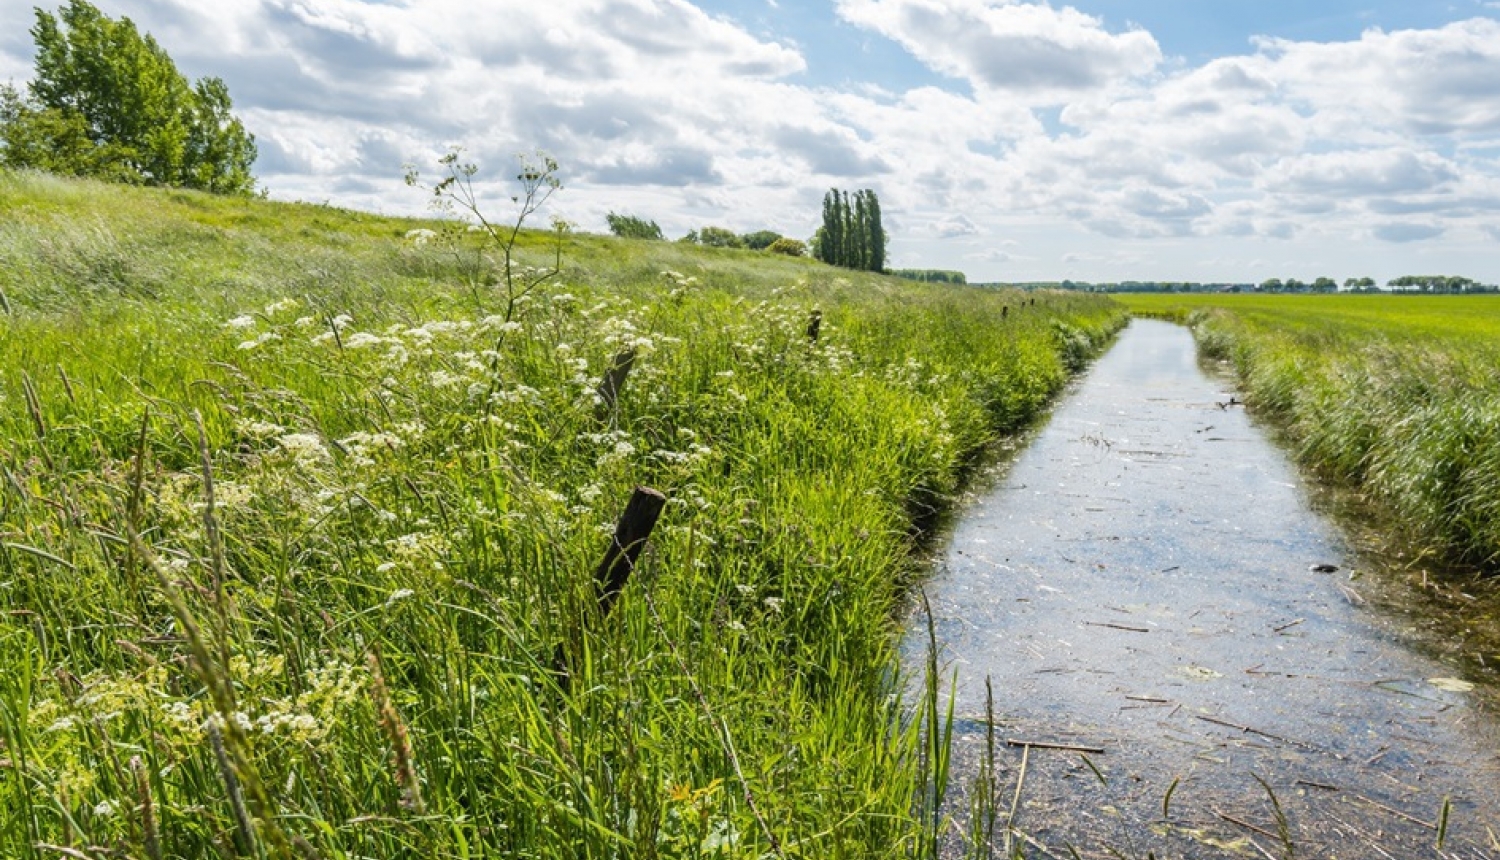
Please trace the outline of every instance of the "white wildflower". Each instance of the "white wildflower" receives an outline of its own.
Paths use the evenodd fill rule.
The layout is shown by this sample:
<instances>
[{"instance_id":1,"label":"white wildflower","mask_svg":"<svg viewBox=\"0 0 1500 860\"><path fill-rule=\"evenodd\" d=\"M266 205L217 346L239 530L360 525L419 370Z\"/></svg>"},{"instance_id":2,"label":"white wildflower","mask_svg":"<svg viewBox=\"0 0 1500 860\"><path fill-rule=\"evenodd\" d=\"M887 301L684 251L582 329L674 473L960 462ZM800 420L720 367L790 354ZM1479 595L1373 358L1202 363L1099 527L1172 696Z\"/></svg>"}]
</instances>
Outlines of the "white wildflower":
<instances>
[{"instance_id":1,"label":"white wildflower","mask_svg":"<svg viewBox=\"0 0 1500 860\"><path fill-rule=\"evenodd\" d=\"M257 323L253 316L247 314L238 316L226 322L223 327L238 329L254 327Z\"/></svg>"}]
</instances>

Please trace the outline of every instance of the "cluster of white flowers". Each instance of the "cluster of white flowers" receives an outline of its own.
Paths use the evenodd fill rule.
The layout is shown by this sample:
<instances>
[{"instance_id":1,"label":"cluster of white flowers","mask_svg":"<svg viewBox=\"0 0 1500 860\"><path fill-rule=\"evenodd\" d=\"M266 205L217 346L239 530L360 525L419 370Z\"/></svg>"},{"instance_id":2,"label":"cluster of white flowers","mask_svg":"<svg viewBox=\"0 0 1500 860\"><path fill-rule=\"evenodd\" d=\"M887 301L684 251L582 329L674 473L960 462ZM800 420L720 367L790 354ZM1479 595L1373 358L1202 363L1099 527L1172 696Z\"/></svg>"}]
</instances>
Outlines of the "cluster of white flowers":
<instances>
[{"instance_id":1,"label":"cluster of white flowers","mask_svg":"<svg viewBox=\"0 0 1500 860\"><path fill-rule=\"evenodd\" d=\"M282 340L281 336L277 332L269 331L261 334L254 339L241 342L238 346L238 349L244 351L254 350L267 343Z\"/></svg>"},{"instance_id":2,"label":"cluster of white flowers","mask_svg":"<svg viewBox=\"0 0 1500 860\"><path fill-rule=\"evenodd\" d=\"M329 453L321 438L315 434L307 433L288 433L277 438L278 448L301 466L311 466L321 464L329 459Z\"/></svg>"},{"instance_id":3,"label":"cluster of white flowers","mask_svg":"<svg viewBox=\"0 0 1500 860\"><path fill-rule=\"evenodd\" d=\"M357 466L369 466L374 464L377 456L392 452L404 446L405 442L401 436L387 432L378 432L374 433L359 431L339 440L339 444L347 453L351 462Z\"/></svg>"},{"instance_id":4,"label":"cluster of white flowers","mask_svg":"<svg viewBox=\"0 0 1500 860\"><path fill-rule=\"evenodd\" d=\"M223 325L227 328L237 329L250 328L256 326L256 321L253 316L246 314L232 318Z\"/></svg>"}]
</instances>

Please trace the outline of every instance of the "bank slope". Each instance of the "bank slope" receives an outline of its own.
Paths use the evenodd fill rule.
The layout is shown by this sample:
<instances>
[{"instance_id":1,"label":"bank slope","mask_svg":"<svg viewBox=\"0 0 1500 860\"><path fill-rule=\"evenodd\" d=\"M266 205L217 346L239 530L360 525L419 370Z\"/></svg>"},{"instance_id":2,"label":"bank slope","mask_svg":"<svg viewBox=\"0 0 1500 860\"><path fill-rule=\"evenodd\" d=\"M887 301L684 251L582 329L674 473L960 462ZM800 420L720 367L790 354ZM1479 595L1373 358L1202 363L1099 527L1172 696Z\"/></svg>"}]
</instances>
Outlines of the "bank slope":
<instances>
[{"instance_id":1,"label":"bank slope","mask_svg":"<svg viewBox=\"0 0 1500 860\"><path fill-rule=\"evenodd\" d=\"M332 209L0 174L0 292L0 707L0 854L34 858L97 845L139 856L428 856L897 857L915 852L920 763L910 723L894 695L894 610L910 565L912 515L951 492L974 450L1035 414L1122 318L1107 299L927 286L760 254L574 235L560 247L562 271L525 295L507 320L503 278L474 248L405 238L425 224ZM599 618L593 574L635 485L657 488L668 500L648 549L608 618ZM524 236L521 262L544 270L559 258L546 235ZM600 400L601 378L628 351L634 362L613 406Z\"/></svg>"}]
</instances>

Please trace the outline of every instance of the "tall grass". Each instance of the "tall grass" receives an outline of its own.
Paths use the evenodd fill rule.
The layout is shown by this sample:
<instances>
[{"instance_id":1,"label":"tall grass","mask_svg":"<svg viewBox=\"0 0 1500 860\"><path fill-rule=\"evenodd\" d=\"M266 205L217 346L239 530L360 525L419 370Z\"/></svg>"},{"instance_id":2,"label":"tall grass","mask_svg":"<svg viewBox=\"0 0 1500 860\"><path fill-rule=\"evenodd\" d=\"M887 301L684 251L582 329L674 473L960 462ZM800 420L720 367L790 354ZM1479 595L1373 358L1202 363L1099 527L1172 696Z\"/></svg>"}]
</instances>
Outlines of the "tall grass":
<instances>
[{"instance_id":1,"label":"tall grass","mask_svg":"<svg viewBox=\"0 0 1500 860\"><path fill-rule=\"evenodd\" d=\"M1254 404L1286 426L1303 461L1358 489L1385 511L1404 539L1419 549L1495 569L1500 562L1500 375L1500 301L1492 296L1412 296L1140 297L1124 300L1137 312L1189 314L1204 351L1233 361Z\"/></svg>"},{"instance_id":2,"label":"tall grass","mask_svg":"<svg viewBox=\"0 0 1500 860\"><path fill-rule=\"evenodd\" d=\"M1077 357L1099 346L1122 321L1118 307L1098 299L1051 294L1024 308L1017 294L922 286L764 255L575 236L564 249L564 273L505 323L472 277L471 258L402 239L416 223L334 210L0 174L0 292L0 629L0 856L593 857L909 857L932 851L922 721L904 710L894 644L916 520L952 493L976 450L1031 418L1059 388ZM591 575L633 485L656 486L670 499L646 556L611 614L600 620ZM638 356L613 412L596 409L599 378L627 348ZM523 237L522 262L549 263L544 238ZM566 687L553 661L560 648L571 656ZM824 315L818 341L805 335L814 308Z\"/></svg>"}]
</instances>

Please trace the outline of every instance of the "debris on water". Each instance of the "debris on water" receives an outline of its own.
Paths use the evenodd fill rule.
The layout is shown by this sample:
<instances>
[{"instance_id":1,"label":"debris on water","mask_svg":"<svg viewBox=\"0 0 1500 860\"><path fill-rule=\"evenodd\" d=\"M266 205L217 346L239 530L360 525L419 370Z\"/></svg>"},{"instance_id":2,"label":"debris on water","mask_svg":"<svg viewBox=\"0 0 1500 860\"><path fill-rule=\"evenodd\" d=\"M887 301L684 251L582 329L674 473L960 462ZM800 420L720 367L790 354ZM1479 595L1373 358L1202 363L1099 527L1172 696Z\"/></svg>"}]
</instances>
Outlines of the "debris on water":
<instances>
[{"instance_id":1,"label":"debris on water","mask_svg":"<svg viewBox=\"0 0 1500 860\"><path fill-rule=\"evenodd\" d=\"M1337 572L1340 568L1336 565L1325 563L1318 563L1310 566L1309 570L1316 573L1329 574Z\"/></svg>"},{"instance_id":2,"label":"debris on water","mask_svg":"<svg viewBox=\"0 0 1500 860\"><path fill-rule=\"evenodd\" d=\"M1448 692L1465 693L1474 691L1475 684L1455 678L1440 677L1428 679L1429 684L1441 690Z\"/></svg>"}]
</instances>

